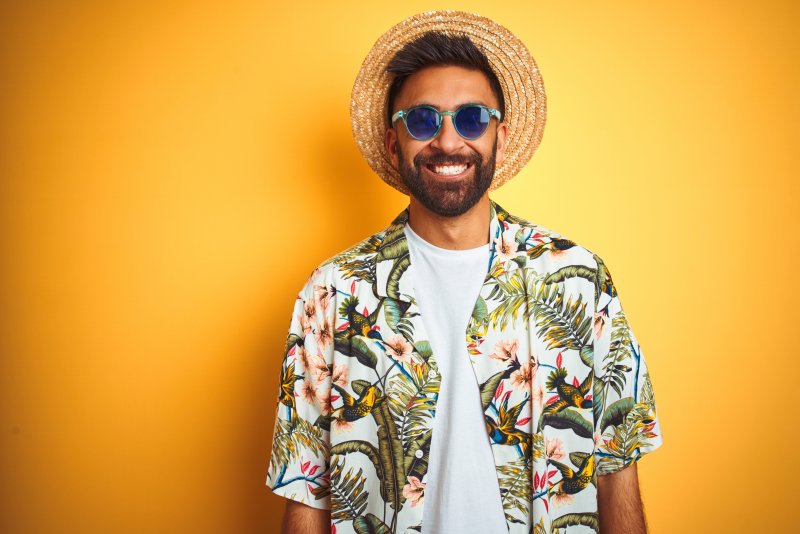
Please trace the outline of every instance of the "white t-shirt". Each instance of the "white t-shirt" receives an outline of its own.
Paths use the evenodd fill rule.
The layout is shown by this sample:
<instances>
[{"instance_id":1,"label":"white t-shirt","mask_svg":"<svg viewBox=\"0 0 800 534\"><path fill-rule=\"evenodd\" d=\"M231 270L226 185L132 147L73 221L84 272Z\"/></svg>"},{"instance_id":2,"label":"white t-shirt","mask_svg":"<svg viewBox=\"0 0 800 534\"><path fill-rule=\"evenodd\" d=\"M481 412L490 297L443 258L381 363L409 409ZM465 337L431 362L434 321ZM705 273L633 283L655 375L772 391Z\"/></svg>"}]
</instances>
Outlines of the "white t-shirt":
<instances>
[{"instance_id":1,"label":"white t-shirt","mask_svg":"<svg viewBox=\"0 0 800 534\"><path fill-rule=\"evenodd\" d=\"M488 268L490 248L488 244L468 250L450 250L439 248L425 241L406 224L405 230L414 272L415 293L425 328L442 377L434 423L424 497L425 501L422 523L422 534L465 533L485 534L508 533L491 448L486 430L478 385L466 347L466 328Z\"/></svg>"}]
</instances>

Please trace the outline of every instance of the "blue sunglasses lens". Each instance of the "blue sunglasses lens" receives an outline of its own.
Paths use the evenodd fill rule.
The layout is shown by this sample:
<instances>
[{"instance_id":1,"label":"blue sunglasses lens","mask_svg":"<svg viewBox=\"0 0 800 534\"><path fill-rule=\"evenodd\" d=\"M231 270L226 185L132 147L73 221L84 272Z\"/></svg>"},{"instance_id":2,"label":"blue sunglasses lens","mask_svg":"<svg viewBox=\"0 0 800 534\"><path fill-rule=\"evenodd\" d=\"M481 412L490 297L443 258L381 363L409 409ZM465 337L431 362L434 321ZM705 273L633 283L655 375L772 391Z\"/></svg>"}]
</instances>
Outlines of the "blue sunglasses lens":
<instances>
[{"instance_id":1,"label":"blue sunglasses lens","mask_svg":"<svg viewBox=\"0 0 800 534\"><path fill-rule=\"evenodd\" d=\"M477 106L464 106L458 110L454 117L454 124L456 129L461 136L468 139L475 139L481 136L486 130L491 120L491 116L485 108Z\"/></svg>"},{"instance_id":2,"label":"blue sunglasses lens","mask_svg":"<svg viewBox=\"0 0 800 534\"><path fill-rule=\"evenodd\" d=\"M407 114L405 120L407 129L410 135L419 140L431 139L438 131L441 119L438 113L434 109L425 107L411 109Z\"/></svg>"},{"instance_id":3,"label":"blue sunglasses lens","mask_svg":"<svg viewBox=\"0 0 800 534\"><path fill-rule=\"evenodd\" d=\"M453 117L454 125L459 135L467 139L475 139L481 136L487 129L492 117L488 110L480 106L474 105L467 105L458 109ZM435 136L440 128L441 116L435 109L427 107L417 107L408 111L405 118L406 127L410 135L418 140L426 140Z\"/></svg>"}]
</instances>

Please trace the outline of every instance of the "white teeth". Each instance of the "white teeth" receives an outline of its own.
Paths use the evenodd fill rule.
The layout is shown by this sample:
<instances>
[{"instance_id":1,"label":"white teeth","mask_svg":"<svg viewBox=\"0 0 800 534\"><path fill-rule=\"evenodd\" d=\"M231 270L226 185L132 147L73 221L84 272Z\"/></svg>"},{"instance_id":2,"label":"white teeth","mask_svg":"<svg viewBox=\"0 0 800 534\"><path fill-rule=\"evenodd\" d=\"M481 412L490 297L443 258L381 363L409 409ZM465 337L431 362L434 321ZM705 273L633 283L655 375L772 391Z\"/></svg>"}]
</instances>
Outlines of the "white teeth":
<instances>
[{"instance_id":1,"label":"white teeth","mask_svg":"<svg viewBox=\"0 0 800 534\"><path fill-rule=\"evenodd\" d=\"M463 172L467 169L467 165L460 165L434 166L432 166L432 170L437 174L444 175L455 175L459 174Z\"/></svg>"}]
</instances>

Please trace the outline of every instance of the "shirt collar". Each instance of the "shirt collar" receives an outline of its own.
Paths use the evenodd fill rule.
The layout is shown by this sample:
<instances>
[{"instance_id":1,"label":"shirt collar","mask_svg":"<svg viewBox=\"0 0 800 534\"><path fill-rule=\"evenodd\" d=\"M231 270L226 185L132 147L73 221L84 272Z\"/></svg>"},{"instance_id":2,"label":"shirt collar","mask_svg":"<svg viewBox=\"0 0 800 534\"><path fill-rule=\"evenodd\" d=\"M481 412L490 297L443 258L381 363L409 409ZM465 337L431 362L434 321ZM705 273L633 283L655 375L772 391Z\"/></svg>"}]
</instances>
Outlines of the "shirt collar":
<instances>
[{"instance_id":1,"label":"shirt collar","mask_svg":"<svg viewBox=\"0 0 800 534\"><path fill-rule=\"evenodd\" d=\"M378 297L389 297L404 301L400 295L406 291L402 290L409 287L410 259L407 240L405 235L404 228L409 218L409 209L407 208L396 216L389 226L383 232L383 238L377 249L377 253L375 257L376 266L376 283L375 290ZM489 230L490 258L486 273L493 273L499 261L496 251L496 242L504 228L503 220L509 216L507 212L495 202L490 200L490 225Z\"/></svg>"}]
</instances>

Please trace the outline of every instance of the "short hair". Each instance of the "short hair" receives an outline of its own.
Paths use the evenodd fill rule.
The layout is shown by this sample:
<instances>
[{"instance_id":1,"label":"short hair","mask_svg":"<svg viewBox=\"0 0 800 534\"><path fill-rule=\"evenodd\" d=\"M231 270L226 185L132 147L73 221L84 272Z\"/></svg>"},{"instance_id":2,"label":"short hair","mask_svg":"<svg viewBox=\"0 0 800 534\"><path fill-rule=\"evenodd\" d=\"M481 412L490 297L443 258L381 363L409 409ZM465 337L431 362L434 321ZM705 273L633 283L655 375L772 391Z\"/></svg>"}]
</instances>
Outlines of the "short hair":
<instances>
[{"instance_id":1,"label":"short hair","mask_svg":"<svg viewBox=\"0 0 800 534\"><path fill-rule=\"evenodd\" d=\"M386 111L388 124L391 128L391 119L394 102L407 78L418 71L435 66L456 66L482 72L488 79L490 86L498 101L501 117L505 118L505 105L502 87L485 54L465 35L450 35L436 31L430 31L405 44L388 63L387 72L395 76L389 88Z\"/></svg>"}]
</instances>

